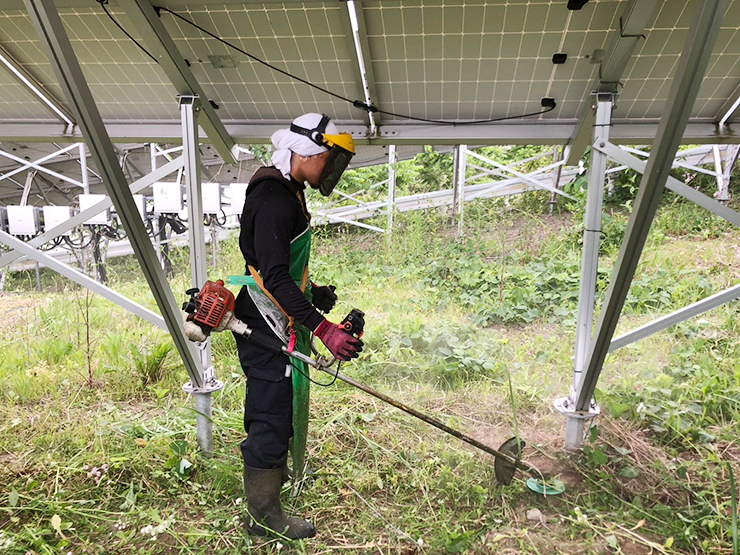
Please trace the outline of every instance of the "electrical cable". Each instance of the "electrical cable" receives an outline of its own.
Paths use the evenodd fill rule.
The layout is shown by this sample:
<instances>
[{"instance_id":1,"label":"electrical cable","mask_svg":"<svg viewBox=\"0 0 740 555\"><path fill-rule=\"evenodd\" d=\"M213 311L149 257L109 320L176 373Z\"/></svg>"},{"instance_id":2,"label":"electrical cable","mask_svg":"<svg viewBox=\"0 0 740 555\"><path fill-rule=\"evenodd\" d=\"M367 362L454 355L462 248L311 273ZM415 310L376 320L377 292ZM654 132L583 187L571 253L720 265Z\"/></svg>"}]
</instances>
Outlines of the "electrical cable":
<instances>
[{"instance_id":1,"label":"electrical cable","mask_svg":"<svg viewBox=\"0 0 740 555\"><path fill-rule=\"evenodd\" d=\"M216 226L222 229L225 229L228 217L226 213L223 209L218 210L223 216L222 220L219 220L219 216L218 214L213 216Z\"/></svg>"},{"instance_id":2,"label":"electrical cable","mask_svg":"<svg viewBox=\"0 0 740 555\"><path fill-rule=\"evenodd\" d=\"M123 26L118 22L110 12L107 7L109 0L96 0L101 6L107 15L114 24L133 42L155 63L159 63L157 59L136 40L133 36L129 34Z\"/></svg>"},{"instance_id":3,"label":"electrical cable","mask_svg":"<svg viewBox=\"0 0 740 555\"><path fill-rule=\"evenodd\" d=\"M93 235L92 232L86 244L85 241L85 228L89 228L93 227L88 225L81 226L80 235L80 240L78 244L69 236L64 236L63 240L67 244L74 250L77 249L81 250L88 247L92 243L93 239Z\"/></svg>"},{"instance_id":4,"label":"electrical cable","mask_svg":"<svg viewBox=\"0 0 740 555\"><path fill-rule=\"evenodd\" d=\"M513 116L467 121L459 121L439 120L424 118L383 110L372 104L368 104L360 100L354 100L331 91L296 75L292 74L269 63L226 40L184 16L166 7L160 6L153 6L159 16L164 11L197 29L202 33L220 42L226 46L246 56L250 59L289 78L309 86L330 96L348 103L368 113L377 113L398 118L441 125L473 125L519 119L545 114L555 109L554 101L543 110ZM120 30L154 61L159 62L139 42L134 39L112 15L106 7L110 0L96 0L101 5L108 16Z\"/></svg>"},{"instance_id":5,"label":"electrical cable","mask_svg":"<svg viewBox=\"0 0 740 555\"><path fill-rule=\"evenodd\" d=\"M289 356L289 361L292 368L300 374L302 375L315 385L321 387L331 387L336 383L338 376L341 367L342 361L337 361L337 367L336 372L331 382L325 383L318 382L310 377L310 375L304 372L294 364L293 359Z\"/></svg>"},{"instance_id":6,"label":"electrical cable","mask_svg":"<svg viewBox=\"0 0 740 555\"><path fill-rule=\"evenodd\" d=\"M312 87L336 98L355 105L359 108L369 110L375 108L358 101L354 101L350 99L316 85L303 78L296 76L269 63L255 56L206 29L178 13L165 7L153 7L159 13L164 11L196 28L203 33L231 48L243 54L249 58L269 68L290 78ZM356 103L363 105L364 107L357 105Z\"/></svg>"},{"instance_id":7,"label":"electrical cable","mask_svg":"<svg viewBox=\"0 0 740 555\"><path fill-rule=\"evenodd\" d=\"M50 251L57 247L61 244L62 240L62 236L57 236L52 240L38 247L39 251Z\"/></svg>"},{"instance_id":8,"label":"electrical cable","mask_svg":"<svg viewBox=\"0 0 740 555\"><path fill-rule=\"evenodd\" d=\"M456 121L436 120L405 115L383 110L372 104L368 104L359 100L353 100L328 90L313 83L270 64L208 30L178 13L165 7L155 7L157 13L166 12L199 30L203 33L229 47L245 55L251 59L275 71L350 104L369 113L378 113L399 118L444 125L470 125L495 122L534 116L544 114L554 110L556 106L549 106L544 110L521 115L470 121Z\"/></svg>"}]
</instances>

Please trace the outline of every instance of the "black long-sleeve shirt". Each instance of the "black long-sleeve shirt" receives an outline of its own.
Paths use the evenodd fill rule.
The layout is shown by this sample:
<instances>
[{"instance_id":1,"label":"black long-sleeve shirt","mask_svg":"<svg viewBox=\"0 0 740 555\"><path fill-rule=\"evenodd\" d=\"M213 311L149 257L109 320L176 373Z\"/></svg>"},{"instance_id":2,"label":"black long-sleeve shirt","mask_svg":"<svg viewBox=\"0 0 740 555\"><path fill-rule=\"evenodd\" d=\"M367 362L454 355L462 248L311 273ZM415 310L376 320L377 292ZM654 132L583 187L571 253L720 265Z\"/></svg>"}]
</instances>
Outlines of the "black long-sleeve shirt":
<instances>
[{"instance_id":1,"label":"black long-sleeve shirt","mask_svg":"<svg viewBox=\"0 0 740 555\"><path fill-rule=\"evenodd\" d=\"M253 266L260 271L266 288L288 314L298 322L313 330L321 323L323 317L308 300L289 273L291 242L308 230L309 223L305 209L305 201L301 201L305 187L293 179L287 180L275 168L261 168L254 175L247 190L245 203L241 219L240 248L247 264ZM248 323L263 319L248 295L240 294L238 299L237 314Z\"/></svg>"}]
</instances>

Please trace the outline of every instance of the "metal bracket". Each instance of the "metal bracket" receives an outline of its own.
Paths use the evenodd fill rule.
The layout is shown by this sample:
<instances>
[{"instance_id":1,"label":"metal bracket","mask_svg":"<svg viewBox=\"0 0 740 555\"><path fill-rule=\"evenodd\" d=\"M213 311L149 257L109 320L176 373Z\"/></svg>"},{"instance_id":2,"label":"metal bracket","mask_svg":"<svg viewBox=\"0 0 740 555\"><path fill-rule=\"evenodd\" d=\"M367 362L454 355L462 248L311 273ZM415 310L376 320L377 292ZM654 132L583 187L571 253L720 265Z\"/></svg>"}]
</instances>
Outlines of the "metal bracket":
<instances>
[{"instance_id":1,"label":"metal bracket","mask_svg":"<svg viewBox=\"0 0 740 555\"><path fill-rule=\"evenodd\" d=\"M215 378L214 371L214 367L212 366L206 369L203 375L203 387L193 387L191 380L182 386L183 391L190 394L203 394L215 392L224 388L224 382Z\"/></svg>"},{"instance_id":2,"label":"metal bracket","mask_svg":"<svg viewBox=\"0 0 740 555\"><path fill-rule=\"evenodd\" d=\"M182 106L187 105L194 105L194 109L199 109L200 99L199 95L177 95L178 103L178 108L182 108Z\"/></svg>"},{"instance_id":3,"label":"metal bracket","mask_svg":"<svg viewBox=\"0 0 740 555\"><path fill-rule=\"evenodd\" d=\"M568 397L562 397L564 398L559 398L554 401L554 408L559 412L569 417L580 419L592 419L600 414L600 408L596 401L592 399L588 411L576 411L576 403Z\"/></svg>"},{"instance_id":4,"label":"metal bracket","mask_svg":"<svg viewBox=\"0 0 740 555\"><path fill-rule=\"evenodd\" d=\"M624 23L623 18L624 17L620 16L619 21L620 33L620 37L623 38L639 38L646 39L646 35L644 33L634 34L628 34L624 32Z\"/></svg>"}]
</instances>

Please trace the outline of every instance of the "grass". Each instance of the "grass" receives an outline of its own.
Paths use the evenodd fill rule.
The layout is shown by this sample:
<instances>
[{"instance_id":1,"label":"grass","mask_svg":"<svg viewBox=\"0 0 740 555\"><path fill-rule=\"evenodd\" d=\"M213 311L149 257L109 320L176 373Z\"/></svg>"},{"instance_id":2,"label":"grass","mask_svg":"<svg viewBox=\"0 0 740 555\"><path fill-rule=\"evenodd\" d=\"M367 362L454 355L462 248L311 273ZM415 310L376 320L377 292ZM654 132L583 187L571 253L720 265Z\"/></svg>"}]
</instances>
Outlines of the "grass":
<instances>
[{"instance_id":1,"label":"grass","mask_svg":"<svg viewBox=\"0 0 740 555\"><path fill-rule=\"evenodd\" d=\"M400 214L396 233L390 239L347 228L317 229L314 281L337 284L340 301L332 316L338 320L355 305L367 313L366 352L343 371L495 447L520 430L528 463L567 483L563 497L539 498L527 489L521 473L507 489L495 484L492 458L342 383L313 390L308 460L314 473L298 498L283 497L289 510L312 519L320 532L314 540L290 543L245 536L240 453L244 384L232 336L214 336L215 370L227 386L214 396L215 456L204 458L196 449L194 404L180 389L186 378L166 335L98 297L88 297L63 279L44 272L45 294L34 293L35 279L10 275L0 302L6 342L0 353L0 548L1 553L347 553L715 553L730 553L736 533L733 469L737 472L740 451L736 445L740 399L740 317L733 303L610 354L596 393L605 414L591 427L583 451L573 456L562 451L564 420L552 408L552 398L566 394L570 383L579 269L578 221L570 214L540 216L542 203L531 201L487 201L466 206L467 235L459 241L445 212ZM626 331L736 283L739 233L670 198L656 220L618 331ZM112 286L150 308L155 303L130 258L110 262ZM241 263L235 241L225 241L213 279L240 272ZM173 289L182 298L187 285L187 252L175 251ZM606 245L618 244L626 218L616 207L611 217ZM610 247L603 252L599 294L605 291L616 250Z\"/></svg>"}]
</instances>

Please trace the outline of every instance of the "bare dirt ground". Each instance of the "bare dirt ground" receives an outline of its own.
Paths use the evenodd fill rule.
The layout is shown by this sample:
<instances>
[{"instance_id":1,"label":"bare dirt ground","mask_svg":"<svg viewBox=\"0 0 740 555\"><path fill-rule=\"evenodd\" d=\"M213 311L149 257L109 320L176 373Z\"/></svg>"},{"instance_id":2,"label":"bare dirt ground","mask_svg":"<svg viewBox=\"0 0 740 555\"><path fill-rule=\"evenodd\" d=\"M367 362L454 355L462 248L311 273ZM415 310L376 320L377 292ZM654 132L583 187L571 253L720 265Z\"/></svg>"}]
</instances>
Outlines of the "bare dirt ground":
<instances>
[{"instance_id":1,"label":"bare dirt ground","mask_svg":"<svg viewBox=\"0 0 740 555\"><path fill-rule=\"evenodd\" d=\"M9 330L15 330L16 332L29 321L29 316L38 306L42 306L47 302L43 297L14 293L0 292L0 331Z\"/></svg>"}]
</instances>

